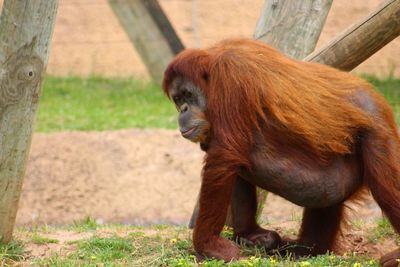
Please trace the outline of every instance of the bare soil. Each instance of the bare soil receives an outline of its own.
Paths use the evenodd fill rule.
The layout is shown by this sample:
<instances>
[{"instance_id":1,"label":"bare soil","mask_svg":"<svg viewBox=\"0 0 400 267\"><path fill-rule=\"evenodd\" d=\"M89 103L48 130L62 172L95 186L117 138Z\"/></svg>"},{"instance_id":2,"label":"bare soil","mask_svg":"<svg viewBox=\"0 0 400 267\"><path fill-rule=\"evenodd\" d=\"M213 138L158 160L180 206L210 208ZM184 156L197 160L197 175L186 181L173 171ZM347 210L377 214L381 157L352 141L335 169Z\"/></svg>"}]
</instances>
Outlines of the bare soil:
<instances>
[{"instance_id":1,"label":"bare soil","mask_svg":"<svg viewBox=\"0 0 400 267\"><path fill-rule=\"evenodd\" d=\"M140 224L161 222L179 224L185 222L195 200L200 181L200 170L203 155L195 145L184 141L177 132L165 130L143 130L133 129L111 132L73 132L46 134L35 134L33 142L17 219L18 224L64 224L89 216L105 222L116 222Z\"/></svg>"}]
</instances>

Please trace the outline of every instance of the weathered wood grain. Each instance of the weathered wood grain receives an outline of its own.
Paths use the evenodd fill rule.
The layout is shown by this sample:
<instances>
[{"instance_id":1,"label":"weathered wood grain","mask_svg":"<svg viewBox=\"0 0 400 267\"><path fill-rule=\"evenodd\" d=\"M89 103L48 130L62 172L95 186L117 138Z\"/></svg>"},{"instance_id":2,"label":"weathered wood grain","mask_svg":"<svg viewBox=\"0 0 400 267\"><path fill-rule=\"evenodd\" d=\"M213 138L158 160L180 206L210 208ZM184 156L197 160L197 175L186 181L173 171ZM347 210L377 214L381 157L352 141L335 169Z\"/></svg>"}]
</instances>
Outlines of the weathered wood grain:
<instances>
[{"instance_id":1,"label":"weathered wood grain","mask_svg":"<svg viewBox=\"0 0 400 267\"><path fill-rule=\"evenodd\" d=\"M376 10L341 33L326 45L309 55L303 60L322 63L328 65L347 71L352 70L391 41L400 35L400 0L389 0L380 5Z\"/></svg>"},{"instance_id":2,"label":"weathered wood grain","mask_svg":"<svg viewBox=\"0 0 400 267\"><path fill-rule=\"evenodd\" d=\"M5 0L3 7L0 23L0 238L1 242L9 242L11 238L19 201L27 159L29 152L33 126L41 89L41 84L46 65L48 60L50 45L58 4L58 0L45 0L27 1Z\"/></svg>"},{"instance_id":3,"label":"weathered wood grain","mask_svg":"<svg viewBox=\"0 0 400 267\"><path fill-rule=\"evenodd\" d=\"M159 84L162 80L164 71L167 65L177 53L183 49L183 45L161 8L157 0L138 0L134 1L126 0L108 0L119 21L136 49L140 55L152 79Z\"/></svg>"},{"instance_id":4,"label":"weathered wood grain","mask_svg":"<svg viewBox=\"0 0 400 267\"><path fill-rule=\"evenodd\" d=\"M302 1L290 0L266 0L259 19L257 23L254 38L264 42L278 49L285 54L293 58L302 59L314 50L332 3L332 0L306 0Z\"/></svg>"}]
</instances>

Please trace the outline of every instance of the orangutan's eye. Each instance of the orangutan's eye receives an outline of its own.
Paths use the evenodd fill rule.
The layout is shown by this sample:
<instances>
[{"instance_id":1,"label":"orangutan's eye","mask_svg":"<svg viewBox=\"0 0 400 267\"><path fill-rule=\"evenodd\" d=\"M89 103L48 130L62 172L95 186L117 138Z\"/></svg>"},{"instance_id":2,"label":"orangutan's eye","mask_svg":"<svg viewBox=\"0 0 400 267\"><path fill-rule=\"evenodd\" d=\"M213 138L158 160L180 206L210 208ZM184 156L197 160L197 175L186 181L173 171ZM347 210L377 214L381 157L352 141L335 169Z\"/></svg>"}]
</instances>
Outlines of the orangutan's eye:
<instances>
[{"instance_id":1,"label":"orangutan's eye","mask_svg":"<svg viewBox=\"0 0 400 267\"><path fill-rule=\"evenodd\" d=\"M177 103L181 100L181 97L179 96L174 96L173 99L174 102Z\"/></svg>"},{"instance_id":2,"label":"orangutan's eye","mask_svg":"<svg viewBox=\"0 0 400 267\"><path fill-rule=\"evenodd\" d=\"M188 99L192 98L193 94L190 92L189 91L185 91L184 94L184 98L186 99Z\"/></svg>"}]
</instances>

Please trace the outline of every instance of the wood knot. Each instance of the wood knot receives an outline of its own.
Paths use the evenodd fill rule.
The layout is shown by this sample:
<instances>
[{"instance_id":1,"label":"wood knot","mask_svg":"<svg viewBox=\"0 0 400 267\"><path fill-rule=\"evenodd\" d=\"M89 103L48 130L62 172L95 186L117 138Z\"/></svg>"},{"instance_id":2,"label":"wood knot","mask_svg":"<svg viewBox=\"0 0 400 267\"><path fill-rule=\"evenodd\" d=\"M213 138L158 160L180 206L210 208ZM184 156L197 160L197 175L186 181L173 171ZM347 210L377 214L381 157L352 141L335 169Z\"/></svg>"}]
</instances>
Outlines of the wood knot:
<instances>
[{"instance_id":1,"label":"wood knot","mask_svg":"<svg viewBox=\"0 0 400 267\"><path fill-rule=\"evenodd\" d=\"M18 77L21 80L30 81L35 80L35 79L37 76L37 74L34 66L30 65L26 65L28 66L24 66L19 70Z\"/></svg>"},{"instance_id":2,"label":"wood knot","mask_svg":"<svg viewBox=\"0 0 400 267\"><path fill-rule=\"evenodd\" d=\"M43 64L41 60L37 57L33 56L29 57L24 57L16 67L14 71L16 74L16 78L19 82L23 82L27 84L38 83L40 80L43 70Z\"/></svg>"},{"instance_id":3,"label":"wood knot","mask_svg":"<svg viewBox=\"0 0 400 267\"><path fill-rule=\"evenodd\" d=\"M43 71L43 62L38 57L22 55L17 53L8 58L6 61L2 70L0 78L0 108L5 108L16 103L29 94L33 97L38 94L38 89Z\"/></svg>"}]
</instances>

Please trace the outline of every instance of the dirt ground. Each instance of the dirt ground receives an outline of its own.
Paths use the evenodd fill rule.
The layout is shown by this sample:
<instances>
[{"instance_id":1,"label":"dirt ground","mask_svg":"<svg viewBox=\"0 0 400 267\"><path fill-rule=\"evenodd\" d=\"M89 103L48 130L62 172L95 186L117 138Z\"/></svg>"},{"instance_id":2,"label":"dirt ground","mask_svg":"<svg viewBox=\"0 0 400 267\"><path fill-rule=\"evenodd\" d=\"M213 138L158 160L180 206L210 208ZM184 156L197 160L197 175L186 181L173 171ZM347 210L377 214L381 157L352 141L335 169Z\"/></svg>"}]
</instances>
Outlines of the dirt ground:
<instances>
[{"instance_id":1,"label":"dirt ground","mask_svg":"<svg viewBox=\"0 0 400 267\"><path fill-rule=\"evenodd\" d=\"M183 141L177 132L165 130L142 130L135 129L109 132L72 132L49 134L35 134L32 145L17 222L21 224L43 223L52 224L63 224L89 216L105 222L140 223L170 223L179 224L185 222L194 203L199 185L202 154L193 144Z\"/></svg>"},{"instance_id":2,"label":"dirt ground","mask_svg":"<svg viewBox=\"0 0 400 267\"><path fill-rule=\"evenodd\" d=\"M203 152L194 144L183 139L177 131L154 129L131 129L118 131L98 132L70 132L46 134L36 133L33 140L17 220L17 224L65 224L90 216L101 222L117 222L133 224L161 223L186 224L193 208L199 188ZM301 215L301 209L275 196L270 195L262 218L264 222L297 221ZM355 207L362 215L356 217L371 220L380 217L380 211L372 200Z\"/></svg>"}]
</instances>

